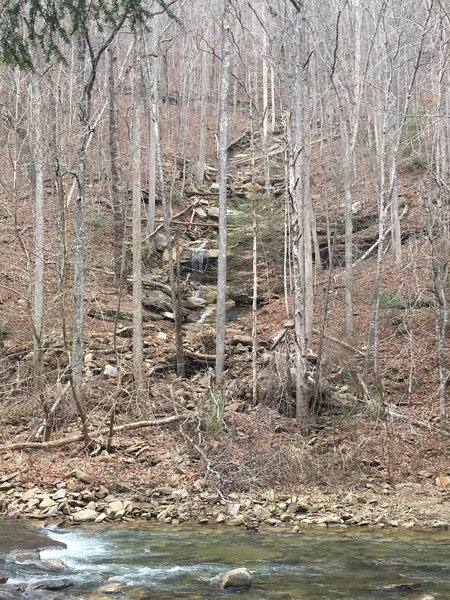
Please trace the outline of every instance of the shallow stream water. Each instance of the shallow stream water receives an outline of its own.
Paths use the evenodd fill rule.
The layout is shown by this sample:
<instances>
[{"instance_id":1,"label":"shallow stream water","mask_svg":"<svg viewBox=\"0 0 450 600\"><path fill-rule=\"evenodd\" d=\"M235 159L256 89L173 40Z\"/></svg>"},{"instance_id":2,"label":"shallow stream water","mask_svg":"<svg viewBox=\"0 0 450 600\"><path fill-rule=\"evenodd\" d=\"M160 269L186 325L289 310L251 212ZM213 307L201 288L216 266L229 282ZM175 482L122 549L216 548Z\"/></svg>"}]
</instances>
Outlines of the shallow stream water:
<instances>
[{"instance_id":1,"label":"shallow stream water","mask_svg":"<svg viewBox=\"0 0 450 600\"><path fill-rule=\"evenodd\" d=\"M112 580L127 583L129 591L115 598L133 598L133 586L146 586L148 594L141 588L139 597L166 600L177 598L205 599L230 597L230 592L220 590L217 579L225 570L243 566L252 571L253 589L238 594L248 599L283 600L374 600L378 598L417 599L429 594L440 600L450 600L450 546L448 532L412 531L370 531L320 529L308 530L302 535L283 532L266 532L252 533L233 528L169 527L131 523L126 525L96 526L45 530L51 541L62 543L67 547L44 548L41 553L42 560L62 559L69 569L63 576L72 578L75 585L64 592L63 598L82 598L85 593L95 590L102 582ZM27 526L16 522L17 544L12 538L12 526L0 521L0 548L23 547ZM6 565L4 569L14 582L61 575L36 573L35 567ZM414 591L381 589L388 584L413 584ZM46 539L39 543L34 532L32 545L44 546Z\"/></svg>"}]
</instances>

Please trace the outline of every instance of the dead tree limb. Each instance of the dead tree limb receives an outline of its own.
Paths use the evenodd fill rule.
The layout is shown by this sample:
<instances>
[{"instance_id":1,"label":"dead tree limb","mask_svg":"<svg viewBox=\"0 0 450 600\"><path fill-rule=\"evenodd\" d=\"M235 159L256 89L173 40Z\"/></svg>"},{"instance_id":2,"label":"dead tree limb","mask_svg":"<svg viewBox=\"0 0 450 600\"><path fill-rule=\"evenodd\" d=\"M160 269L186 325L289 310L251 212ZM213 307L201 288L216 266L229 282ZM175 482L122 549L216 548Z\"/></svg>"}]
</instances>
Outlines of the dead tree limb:
<instances>
[{"instance_id":1,"label":"dead tree limb","mask_svg":"<svg viewBox=\"0 0 450 600\"><path fill-rule=\"evenodd\" d=\"M67 437L46 442L21 442L10 444L0 445L0 452L4 452L21 449L50 449L60 447L78 442L83 441L84 437L81 433ZM180 414L158 419L146 420L120 425L113 427L113 432L115 433L142 428L169 424L180 420L192 417L192 414ZM110 435L110 428L109 426L96 432L90 432L90 437L94 438L99 435Z\"/></svg>"}]
</instances>

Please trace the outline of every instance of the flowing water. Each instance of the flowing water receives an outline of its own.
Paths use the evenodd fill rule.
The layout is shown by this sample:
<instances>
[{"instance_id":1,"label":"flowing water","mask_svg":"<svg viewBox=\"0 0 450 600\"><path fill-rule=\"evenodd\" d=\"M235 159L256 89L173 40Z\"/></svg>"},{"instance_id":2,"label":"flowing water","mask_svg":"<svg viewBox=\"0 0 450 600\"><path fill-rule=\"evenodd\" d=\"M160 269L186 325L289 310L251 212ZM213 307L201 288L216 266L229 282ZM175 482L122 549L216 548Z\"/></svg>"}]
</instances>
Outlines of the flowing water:
<instances>
[{"instance_id":1,"label":"flowing water","mask_svg":"<svg viewBox=\"0 0 450 600\"><path fill-rule=\"evenodd\" d=\"M177 598L205 599L230 597L230 592L219 589L218 580L221 573L239 566L247 567L252 572L253 586L251 590L238 593L248 599L283 600L301 599L306 600L373 600L385 598L399 599L403 598L418 599L430 594L437 599L450 599L450 546L447 532L412 532L337 530L307 530L303 535L273 532L252 533L236 529L163 527L140 524L125 525L97 526L50 530L46 533L54 542L64 543L66 547L45 548L41 553L42 560L62 559L69 569L67 575L74 580L75 585L64 592L64 598L82 598L84 593L94 590L103 582L111 579L128 585L127 591L115 598L134 598L133 593L140 589L139 597L166 600ZM36 577L36 573L21 566L21 571L9 572L14 582ZM387 591L379 588L391 584L414 584L414 591ZM0 522L0 543L3 538L1 533L6 524ZM55 577L53 573L45 576Z\"/></svg>"}]
</instances>

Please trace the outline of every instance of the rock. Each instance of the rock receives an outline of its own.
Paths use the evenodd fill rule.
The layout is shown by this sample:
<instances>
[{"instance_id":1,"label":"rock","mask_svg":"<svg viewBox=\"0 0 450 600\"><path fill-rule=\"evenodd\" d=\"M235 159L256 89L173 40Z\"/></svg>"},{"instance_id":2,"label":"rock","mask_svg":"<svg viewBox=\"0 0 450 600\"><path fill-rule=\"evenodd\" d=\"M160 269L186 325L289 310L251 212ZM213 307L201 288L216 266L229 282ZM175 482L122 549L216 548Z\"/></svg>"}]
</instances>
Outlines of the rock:
<instances>
[{"instance_id":1,"label":"rock","mask_svg":"<svg viewBox=\"0 0 450 600\"><path fill-rule=\"evenodd\" d=\"M81 522L94 521L99 515L99 514L96 510L92 509L83 509L79 511L74 513L73 513L72 517L75 522Z\"/></svg>"},{"instance_id":2,"label":"rock","mask_svg":"<svg viewBox=\"0 0 450 600\"><path fill-rule=\"evenodd\" d=\"M40 556L39 552L33 551L12 551L6 556L5 561L6 562L22 563L27 562L35 562L40 561Z\"/></svg>"},{"instance_id":3,"label":"rock","mask_svg":"<svg viewBox=\"0 0 450 600\"><path fill-rule=\"evenodd\" d=\"M107 517L106 513L102 512L96 517L95 522L96 523L102 523Z\"/></svg>"},{"instance_id":4,"label":"rock","mask_svg":"<svg viewBox=\"0 0 450 600\"><path fill-rule=\"evenodd\" d=\"M220 581L220 587L224 589L249 589L252 583L251 578L249 571L245 568L237 568L232 570L228 571L221 576Z\"/></svg>"},{"instance_id":5,"label":"rock","mask_svg":"<svg viewBox=\"0 0 450 600\"><path fill-rule=\"evenodd\" d=\"M440 489L444 489L448 487L450 487L450 476L442 474L435 478L435 480L436 486Z\"/></svg>"},{"instance_id":6,"label":"rock","mask_svg":"<svg viewBox=\"0 0 450 600\"><path fill-rule=\"evenodd\" d=\"M186 308L191 309L201 308L205 307L207 303L205 299L198 297L193 296L188 298L183 302L183 306Z\"/></svg>"},{"instance_id":7,"label":"rock","mask_svg":"<svg viewBox=\"0 0 450 600\"><path fill-rule=\"evenodd\" d=\"M93 353L89 352L85 354L84 359L84 365L86 366L90 365L93 361L94 360L94 356Z\"/></svg>"},{"instance_id":8,"label":"rock","mask_svg":"<svg viewBox=\"0 0 450 600\"><path fill-rule=\"evenodd\" d=\"M162 233L161 232L157 232L154 237L154 242L155 248L158 252L162 252L167 246L167 240L166 236Z\"/></svg>"},{"instance_id":9,"label":"rock","mask_svg":"<svg viewBox=\"0 0 450 600\"><path fill-rule=\"evenodd\" d=\"M52 499L56 501L61 500L65 498L67 494L67 490L63 488L61 488L51 496Z\"/></svg>"},{"instance_id":10,"label":"rock","mask_svg":"<svg viewBox=\"0 0 450 600\"><path fill-rule=\"evenodd\" d=\"M78 469L74 469L76 470L72 471L71 476L75 477L75 478L84 483L91 483L92 481L92 477L86 474L82 471Z\"/></svg>"},{"instance_id":11,"label":"rock","mask_svg":"<svg viewBox=\"0 0 450 600\"><path fill-rule=\"evenodd\" d=\"M99 592L89 592L87 593L82 594L76 598L78 599L76 600L111 600L112 596L111 595Z\"/></svg>"},{"instance_id":12,"label":"rock","mask_svg":"<svg viewBox=\"0 0 450 600\"><path fill-rule=\"evenodd\" d=\"M228 511L231 516L237 516L239 512L241 507L240 503L232 503L234 504L230 504L228 508Z\"/></svg>"},{"instance_id":13,"label":"rock","mask_svg":"<svg viewBox=\"0 0 450 600\"><path fill-rule=\"evenodd\" d=\"M59 510L58 505L57 505L50 507L42 511L41 510L40 517L43 518L48 518L56 516Z\"/></svg>"},{"instance_id":14,"label":"rock","mask_svg":"<svg viewBox=\"0 0 450 600\"><path fill-rule=\"evenodd\" d=\"M108 581L102 585L98 588L97 587L97 592L107 594L112 594L119 593L127 589L127 585L121 582L112 581Z\"/></svg>"},{"instance_id":15,"label":"rock","mask_svg":"<svg viewBox=\"0 0 450 600\"><path fill-rule=\"evenodd\" d=\"M253 342L253 338L251 336L243 335L234 335L230 342L232 346L236 346L240 344L244 346L252 346Z\"/></svg>"},{"instance_id":16,"label":"rock","mask_svg":"<svg viewBox=\"0 0 450 600\"><path fill-rule=\"evenodd\" d=\"M56 505L56 502L49 497L51 496L46 495L42 500L39 505L39 508L43 509L46 508L52 507Z\"/></svg>"},{"instance_id":17,"label":"rock","mask_svg":"<svg viewBox=\"0 0 450 600\"><path fill-rule=\"evenodd\" d=\"M122 501L120 500L115 500L111 502L110 502L108 506L108 511L115 513L119 511L123 510L124 507Z\"/></svg>"},{"instance_id":18,"label":"rock","mask_svg":"<svg viewBox=\"0 0 450 600\"><path fill-rule=\"evenodd\" d=\"M220 218L219 217L219 208L217 207L209 207L205 210L207 210L208 217L216 219ZM211 187L214 185L213 183Z\"/></svg>"},{"instance_id":19,"label":"rock","mask_svg":"<svg viewBox=\"0 0 450 600\"><path fill-rule=\"evenodd\" d=\"M106 364L104 368L103 374L107 377L109 377L113 378L117 377L117 369L115 366L108 364Z\"/></svg>"},{"instance_id":20,"label":"rock","mask_svg":"<svg viewBox=\"0 0 450 600\"><path fill-rule=\"evenodd\" d=\"M275 493L273 489L271 489L261 494L261 499L266 500L270 502L273 502L275 499Z\"/></svg>"},{"instance_id":21,"label":"rock","mask_svg":"<svg viewBox=\"0 0 450 600\"><path fill-rule=\"evenodd\" d=\"M272 516L271 510L267 508L267 507L259 505L255 505L253 508L253 513L256 518L261 521L266 521L266 520L271 518Z\"/></svg>"},{"instance_id":22,"label":"rock","mask_svg":"<svg viewBox=\"0 0 450 600\"><path fill-rule=\"evenodd\" d=\"M131 600L150 600L155 598L155 593L149 588L145 586L136 586L132 587L128 587L127 592L127 597Z\"/></svg>"},{"instance_id":23,"label":"rock","mask_svg":"<svg viewBox=\"0 0 450 600\"><path fill-rule=\"evenodd\" d=\"M16 600L17 596L16 592L19 590L8 591L10 590L1 589L0 592L0 600Z\"/></svg>"},{"instance_id":24,"label":"rock","mask_svg":"<svg viewBox=\"0 0 450 600\"><path fill-rule=\"evenodd\" d=\"M203 219L207 217L207 213L204 209L200 207L196 207L194 210L195 213L198 217Z\"/></svg>"},{"instance_id":25,"label":"rock","mask_svg":"<svg viewBox=\"0 0 450 600\"><path fill-rule=\"evenodd\" d=\"M34 497L38 490L36 489L38 488L34 488L29 490L28 490L22 494L21 499L24 501L28 501L34 499Z\"/></svg>"},{"instance_id":26,"label":"rock","mask_svg":"<svg viewBox=\"0 0 450 600\"><path fill-rule=\"evenodd\" d=\"M305 503L301 503L297 501L290 503L287 508L287 512L290 514L302 513L306 513L310 510L309 509L308 505Z\"/></svg>"},{"instance_id":27,"label":"rock","mask_svg":"<svg viewBox=\"0 0 450 600\"><path fill-rule=\"evenodd\" d=\"M28 585L28 589L33 590L46 590L53 591L58 590L65 589L73 585L73 580L66 578L62 578L60 579L48 579L32 582Z\"/></svg>"},{"instance_id":28,"label":"rock","mask_svg":"<svg viewBox=\"0 0 450 600\"><path fill-rule=\"evenodd\" d=\"M67 569L66 564L60 559L54 559L37 563L38 569L49 572L61 572Z\"/></svg>"},{"instance_id":29,"label":"rock","mask_svg":"<svg viewBox=\"0 0 450 600\"><path fill-rule=\"evenodd\" d=\"M8 581L8 577L4 575L1 575L0 573L0 584L3 584L7 582Z\"/></svg>"},{"instance_id":30,"label":"rock","mask_svg":"<svg viewBox=\"0 0 450 600\"><path fill-rule=\"evenodd\" d=\"M416 582L400 582L398 583L386 584L374 587L372 591L388 593L401 592L405 592L414 591L420 589L422 583Z\"/></svg>"}]
</instances>

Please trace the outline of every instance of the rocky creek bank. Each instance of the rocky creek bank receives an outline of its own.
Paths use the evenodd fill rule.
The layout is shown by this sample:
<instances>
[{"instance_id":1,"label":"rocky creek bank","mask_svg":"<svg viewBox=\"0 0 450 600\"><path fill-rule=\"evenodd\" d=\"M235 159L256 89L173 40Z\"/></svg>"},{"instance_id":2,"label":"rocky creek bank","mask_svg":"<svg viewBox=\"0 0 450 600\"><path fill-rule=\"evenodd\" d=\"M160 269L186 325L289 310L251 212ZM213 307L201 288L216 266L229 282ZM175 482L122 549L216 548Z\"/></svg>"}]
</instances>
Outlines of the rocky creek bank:
<instances>
[{"instance_id":1,"label":"rocky creek bank","mask_svg":"<svg viewBox=\"0 0 450 600\"><path fill-rule=\"evenodd\" d=\"M71 483L76 479L79 485L70 487L63 481L50 485L20 484L6 477L0 478L0 514L9 519L37 519L43 521L55 521L65 525L89 522L102 523L139 520L154 521L163 524L218 524L242 526L250 530L257 530L261 527L281 527L297 533L308 526L361 527L400 527L409 529L423 527L447 529L450 523L450 490L439 488L432 479L419 483L408 482L395 484L370 482L362 483L360 489L349 491L309 489L301 493L284 493L271 489L263 492L245 493L231 493L224 497L220 492L204 489L201 479L188 487L167 487L135 486L125 482L116 482L109 487L86 483L88 477L78 470L72 473Z\"/></svg>"}]
</instances>

